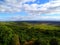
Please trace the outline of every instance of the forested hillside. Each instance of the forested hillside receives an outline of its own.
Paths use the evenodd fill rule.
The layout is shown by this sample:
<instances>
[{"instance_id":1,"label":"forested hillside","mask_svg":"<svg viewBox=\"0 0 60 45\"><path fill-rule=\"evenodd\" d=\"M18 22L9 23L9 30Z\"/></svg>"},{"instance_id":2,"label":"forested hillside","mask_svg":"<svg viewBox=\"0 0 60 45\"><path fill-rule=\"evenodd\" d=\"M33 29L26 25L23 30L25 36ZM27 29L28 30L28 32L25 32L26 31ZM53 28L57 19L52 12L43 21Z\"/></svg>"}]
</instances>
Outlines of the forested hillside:
<instances>
[{"instance_id":1,"label":"forested hillside","mask_svg":"<svg viewBox=\"0 0 60 45\"><path fill-rule=\"evenodd\" d=\"M40 24L37 23L35 24L24 22L0 22L0 45L60 45L60 26L52 25L44 23Z\"/></svg>"}]
</instances>

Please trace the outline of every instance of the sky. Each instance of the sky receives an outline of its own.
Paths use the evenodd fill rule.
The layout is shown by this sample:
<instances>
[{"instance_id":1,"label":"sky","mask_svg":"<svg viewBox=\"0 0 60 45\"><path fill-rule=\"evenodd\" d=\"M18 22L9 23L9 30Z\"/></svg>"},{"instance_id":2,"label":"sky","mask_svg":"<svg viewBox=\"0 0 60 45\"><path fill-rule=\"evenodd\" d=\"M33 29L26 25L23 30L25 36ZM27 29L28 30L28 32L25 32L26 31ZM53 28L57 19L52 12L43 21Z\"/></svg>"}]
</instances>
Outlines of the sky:
<instances>
[{"instance_id":1,"label":"sky","mask_svg":"<svg viewBox=\"0 0 60 45\"><path fill-rule=\"evenodd\" d=\"M0 0L0 21L60 21L60 0Z\"/></svg>"}]
</instances>

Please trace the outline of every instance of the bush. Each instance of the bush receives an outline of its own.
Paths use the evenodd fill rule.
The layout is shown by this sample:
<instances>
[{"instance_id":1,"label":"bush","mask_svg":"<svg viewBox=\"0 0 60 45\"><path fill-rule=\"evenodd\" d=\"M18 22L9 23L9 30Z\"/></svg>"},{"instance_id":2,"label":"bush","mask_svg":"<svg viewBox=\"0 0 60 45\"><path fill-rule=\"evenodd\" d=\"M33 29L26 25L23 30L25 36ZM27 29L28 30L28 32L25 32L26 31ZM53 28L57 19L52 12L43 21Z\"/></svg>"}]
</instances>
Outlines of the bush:
<instances>
[{"instance_id":1,"label":"bush","mask_svg":"<svg viewBox=\"0 0 60 45\"><path fill-rule=\"evenodd\" d=\"M57 39L54 38L50 40L50 45L58 45L58 43Z\"/></svg>"}]
</instances>

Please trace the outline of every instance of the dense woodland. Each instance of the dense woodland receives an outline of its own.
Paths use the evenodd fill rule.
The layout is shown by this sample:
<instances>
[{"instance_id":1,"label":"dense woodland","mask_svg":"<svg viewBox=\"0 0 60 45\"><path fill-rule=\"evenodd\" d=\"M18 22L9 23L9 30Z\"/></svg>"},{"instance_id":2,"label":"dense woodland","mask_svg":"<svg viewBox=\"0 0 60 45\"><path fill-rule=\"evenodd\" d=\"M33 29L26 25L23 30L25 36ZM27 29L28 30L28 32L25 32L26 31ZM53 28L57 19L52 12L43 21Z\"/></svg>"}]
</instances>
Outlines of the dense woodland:
<instances>
[{"instance_id":1,"label":"dense woodland","mask_svg":"<svg viewBox=\"0 0 60 45\"><path fill-rule=\"evenodd\" d=\"M44 23L38 24L39 23L34 24L25 22L0 22L0 45L60 45L60 26L53 25Z\"/></svg>"}]
</instances>

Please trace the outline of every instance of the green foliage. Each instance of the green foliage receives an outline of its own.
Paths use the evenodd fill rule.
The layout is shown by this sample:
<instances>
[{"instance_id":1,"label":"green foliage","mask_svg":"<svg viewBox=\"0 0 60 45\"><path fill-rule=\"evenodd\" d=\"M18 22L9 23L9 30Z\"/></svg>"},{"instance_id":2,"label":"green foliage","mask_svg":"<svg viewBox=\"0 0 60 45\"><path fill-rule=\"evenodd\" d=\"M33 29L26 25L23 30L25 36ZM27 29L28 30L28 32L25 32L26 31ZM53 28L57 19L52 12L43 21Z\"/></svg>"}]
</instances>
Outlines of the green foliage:
<instances>
[{"instance_id":1,"label":"green foliage","mask_svg":"<svg viewBox=\"0 0 60 45\"><path fill-rule=\"evenodd\" d=\"M53 38L54 39L51 39L49 43L51 44L49 45L58 45L58 43L57 39Z\"/></svg>"},{"instance_id":2,"label":"green foliage","mask_svg":"<svg viewBox=\"0 0 60 45\"><path fill-rule=\"evenodd\" d=\"M36 40L38 41L42 44L40 45L49 45L50 40L54 37L57 39L58 39L60 45L60 27L56 26L56 25L42 24L32 24L24 22L0 22L0 45L11 45L9 44L13 45L17 45L24 44L26 42L24 41L29 41L33 39L31 38L35 39L34 43Z\"/></svg>"},{"instance_id":3,"label":"green foliage","mask_svg":"<svg viewBox=\"0 0 60 45\"><path fill-rule=\"evenodd\" d=\"M12 29L7 27L7 26L0 25L0 44L4 45L8 45L12 38L13 34L13 30Z\"/></svg>"},{"instance_id":4,"label":"green foliage","mask_svg":"<svg viewBox=\"0 0 60 45\"><path fill-rule=\"evenodd\" d=\"M15 33L12 39L12 45L20 45L19 38L20 37L16 34Z\"/></svg>"}]
</instances>

